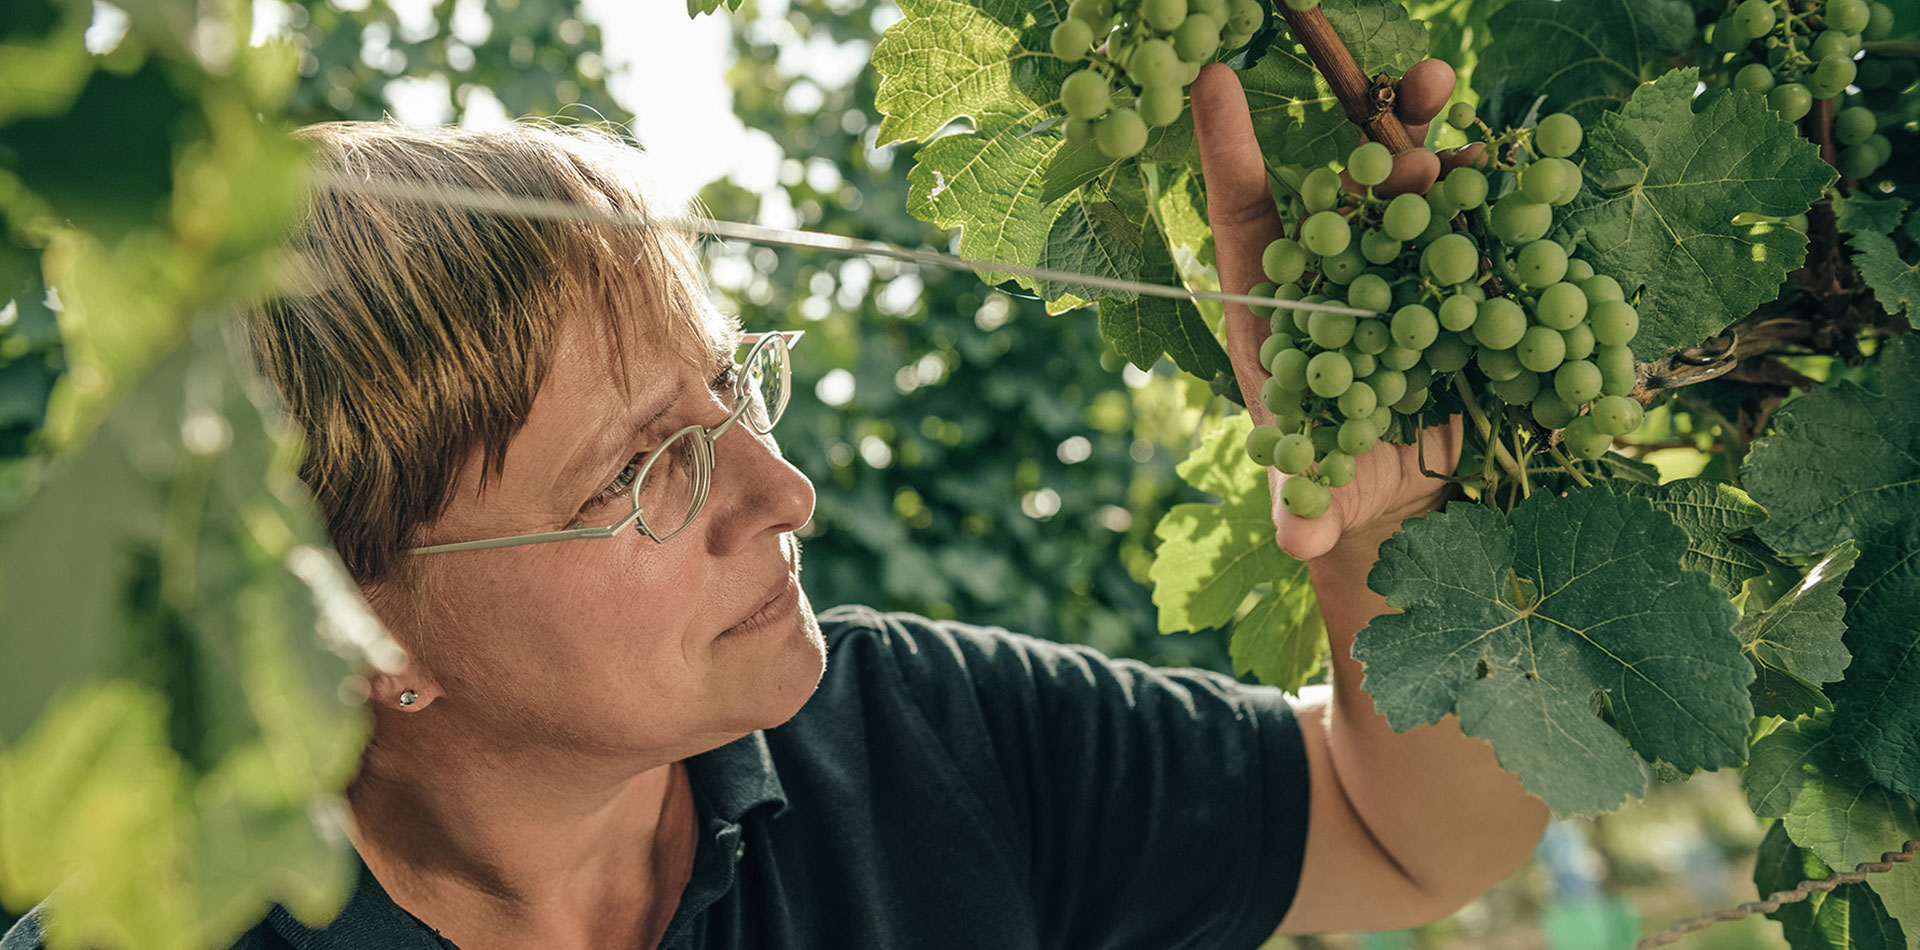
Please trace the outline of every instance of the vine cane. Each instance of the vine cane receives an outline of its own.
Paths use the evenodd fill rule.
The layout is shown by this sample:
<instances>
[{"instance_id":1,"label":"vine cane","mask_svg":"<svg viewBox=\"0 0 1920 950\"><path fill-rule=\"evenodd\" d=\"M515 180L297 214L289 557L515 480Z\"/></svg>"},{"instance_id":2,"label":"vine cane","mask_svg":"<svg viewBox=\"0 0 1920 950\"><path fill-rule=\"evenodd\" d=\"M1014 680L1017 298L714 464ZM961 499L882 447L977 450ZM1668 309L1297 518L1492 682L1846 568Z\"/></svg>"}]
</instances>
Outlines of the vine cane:
<instances>
[{"instance_id":1,"label":"vine cane","mask_svg":"<svg viewBox=\"0 0 1920 950\"><path fill-rule=\"evenodd\" d=\"M1868 874L1889 872L1895 865L1911 861L1920 849L1920 839L1906 840L1901 850L1883 853L1879 862L1862 862L1851 872L1836 872L1823 879L1803 881L1793 890L1775 892L1763 900L1750 902L1676 922L1660 933L1641 939L1634 950L1640 950L1672 943L1685 934L1717 923L1738 920L1754 912L1773 913L1785 904L1803 901L1816 892L1829 892L1841 885L1862 882Z\"/></svg>"},{"instance_id":2,"label":"vine cane","mask_svg":"<svg viewBox=\"0 0 1920 950\"><path fill-rule=\"evenodd\" d=\"M1340 101L1349 120L1364 130L1369 138L1384 145L1395 155L1419 147L1393 110L1395 96L1393 80L1384 74L1371 80L1365 76L1318 6L1302 11L1283 6L1277 9Z\"/></svg>"}]
</instances>

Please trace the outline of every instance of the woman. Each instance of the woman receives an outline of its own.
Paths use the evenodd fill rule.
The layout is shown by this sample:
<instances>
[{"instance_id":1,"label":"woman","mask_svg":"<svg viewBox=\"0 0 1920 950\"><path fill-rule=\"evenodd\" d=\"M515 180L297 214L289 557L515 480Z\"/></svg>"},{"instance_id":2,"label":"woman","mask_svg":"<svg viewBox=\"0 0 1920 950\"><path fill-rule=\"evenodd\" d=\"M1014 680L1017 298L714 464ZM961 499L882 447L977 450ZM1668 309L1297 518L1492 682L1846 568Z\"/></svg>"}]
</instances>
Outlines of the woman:
<instances>
[{"instance_id":1,"label":"woman","mask_svg":"<svg viewBox=\"0 0 1920 950\"><path fill-rule=\"evenodd\" d=\"M1443 916L1496 882L1528 855L1547 813L1451 721L1396 735L1374 711L1347 652L1354 631L1386 607L1364 584L1380 540L1438 501L1443 484L1421 476L1412 449L1371 452L1329 516L1307 524L1275 510L1280 543L1310 562L1336 658L1336 686L1298 701L1199 671L1163 671L993 630L845 607L816 617L799 585L797 530L811 517L814 487L782 458L772 433L784 406L788 337L746 338L707 308L685 244L670 232L540 219L393 195L393 190L454 188L645 215L619 146L591 136L527 127L492 133L339 123L303 131L330 175L295 243L311 286L254 316L255 349L310 443L304 471L342 556L411 659L404 672L367 675L374 736L348 795L363 873L348 908L333 922L299 922L278 907L240 943L256 948L955 947L1255 947L1271 933L1396 928ZM1231 70L1209 66L1193 92L1223 284L1241 290L1258 280L1260 251L1279 231L1243 97ZM1428 63L1402 83L1402 112L1423 125L1451 94L1451 71ZM1244 391L1259 393L1261 320L1230 306L1229 342ZM1439 163L1418 152L1394 179L1403 188L1430 183ZM1458 454L1458 425L1428 433L1428 458ZM37 946L37 913L0 947Z\"/></svg>"}]
</instances>

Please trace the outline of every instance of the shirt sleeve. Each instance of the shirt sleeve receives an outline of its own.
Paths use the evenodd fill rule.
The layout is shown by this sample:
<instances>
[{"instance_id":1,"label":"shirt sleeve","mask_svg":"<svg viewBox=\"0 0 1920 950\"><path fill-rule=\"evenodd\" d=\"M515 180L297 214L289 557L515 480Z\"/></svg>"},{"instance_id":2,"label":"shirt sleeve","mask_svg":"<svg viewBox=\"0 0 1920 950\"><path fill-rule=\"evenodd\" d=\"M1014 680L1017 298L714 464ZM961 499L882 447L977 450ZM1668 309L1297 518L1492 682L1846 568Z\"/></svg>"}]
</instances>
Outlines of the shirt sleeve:
<instances>
[{"instance_id":1,"label":"shirt sleeve","mask_svg":"<svg viewBox=\"0 0 1920 950\"><path fill-rule=\"evenodd\" d=\"M868 612L862 619L880 636L907 692L1025 857L1044 945L1094 948L1256 948L1275 931L1297 891L1309 815L1308 764L1294 711L1281 690L1249 686L1213 671L1156 668L1131 660L1109 658L1090 648L1046 641L993 628Z\"/></svg>"}]
</instances>

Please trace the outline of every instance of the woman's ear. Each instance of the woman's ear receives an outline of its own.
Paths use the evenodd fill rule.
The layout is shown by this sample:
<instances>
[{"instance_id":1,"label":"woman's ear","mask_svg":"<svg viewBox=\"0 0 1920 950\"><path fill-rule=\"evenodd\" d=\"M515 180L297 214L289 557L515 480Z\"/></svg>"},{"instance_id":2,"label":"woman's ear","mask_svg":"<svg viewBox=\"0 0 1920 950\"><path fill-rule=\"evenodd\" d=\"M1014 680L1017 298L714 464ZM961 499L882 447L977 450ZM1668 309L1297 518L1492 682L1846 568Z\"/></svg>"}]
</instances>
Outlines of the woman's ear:
<instances>
[{"instance_id":1,"label":"woman's ear","mask_svg":"<svg viewBox=\"0 0 1920 950\"><path fill-rule=\"evenodd\" d=\"M425 665L417 660L421 610L412 594L395 591L382 584L363 584L360 589L365 601L382 623L405 657L392 671L376 668L367 670L362 676L370 703L400 712L422 711L443 692Z\"/></svg>"}]
</instances>

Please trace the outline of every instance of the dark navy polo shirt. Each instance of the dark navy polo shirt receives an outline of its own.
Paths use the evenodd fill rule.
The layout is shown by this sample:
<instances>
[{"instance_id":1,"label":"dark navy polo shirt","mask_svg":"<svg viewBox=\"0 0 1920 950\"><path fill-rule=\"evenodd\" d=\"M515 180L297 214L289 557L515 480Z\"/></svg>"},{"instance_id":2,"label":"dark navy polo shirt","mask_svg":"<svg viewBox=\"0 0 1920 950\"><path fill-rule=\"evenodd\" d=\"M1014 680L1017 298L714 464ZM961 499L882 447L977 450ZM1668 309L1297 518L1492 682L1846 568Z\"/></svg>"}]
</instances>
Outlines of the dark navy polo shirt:
<instances>
[{"instance_id":1,"label":"dark navy polo shirt","mask_svg":"<svg viewBox=\"0 0 1920 950\"><path fill-rule=\"evenodd\" d=\"M1283 693L1206 671L1164 669L999 630L850 607L820 616L829 656L821 686L794 718L686 761L700 823L693 873L661 945L664 949L869 948L944 950L1055 948L1255 948L1274 932L1296 892L1308 824L1308 767L1297 722ZM237 950L445 950L456 946L392 901L365 866L345 910L325 929L308 928L277 906L235 946ZM0 950L38 950L38 908L0 941Z\"/></svg>"}]
</instances>

